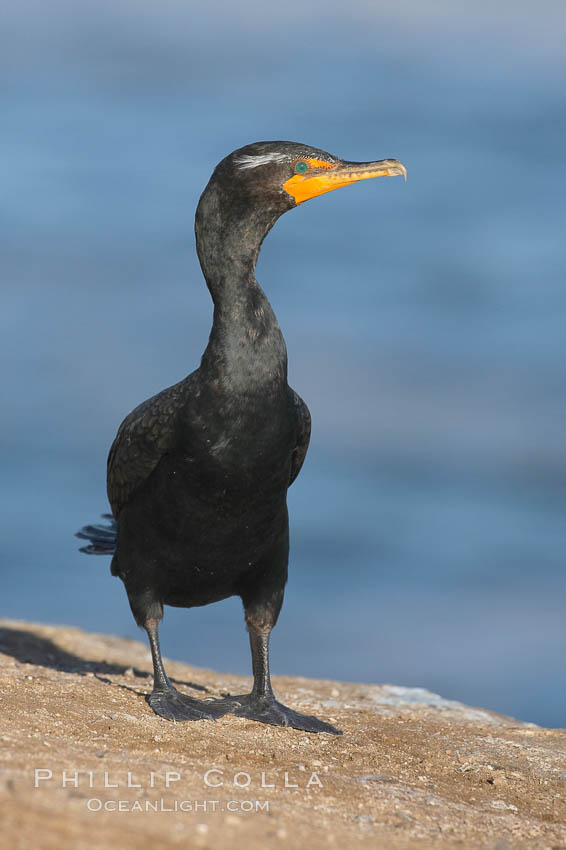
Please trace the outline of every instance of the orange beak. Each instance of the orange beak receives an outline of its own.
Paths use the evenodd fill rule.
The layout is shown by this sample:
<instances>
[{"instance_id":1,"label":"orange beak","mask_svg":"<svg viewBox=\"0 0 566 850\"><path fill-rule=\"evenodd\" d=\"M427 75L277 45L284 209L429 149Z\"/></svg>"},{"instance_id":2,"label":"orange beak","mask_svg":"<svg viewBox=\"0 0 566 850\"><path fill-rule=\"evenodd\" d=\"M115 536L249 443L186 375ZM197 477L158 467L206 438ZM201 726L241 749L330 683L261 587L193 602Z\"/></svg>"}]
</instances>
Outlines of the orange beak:
<instances>
[{"instance_id":1,"label":"orange beak","mask_svg":"<svg viewBox=\"0 0 566 850\"><path fill-rule=\"evenodd\" d=\"M306 160L313 168L313 172L304 174L296 174L283 184L284 190L295 199L297 205L309 199L333 190L362 180L385 176L395 176L402 175L407 180L407 169L402 163L395 159L386 159L381 161L369 162L343 162L333 165Z\"/></svg>"}]
</instances>

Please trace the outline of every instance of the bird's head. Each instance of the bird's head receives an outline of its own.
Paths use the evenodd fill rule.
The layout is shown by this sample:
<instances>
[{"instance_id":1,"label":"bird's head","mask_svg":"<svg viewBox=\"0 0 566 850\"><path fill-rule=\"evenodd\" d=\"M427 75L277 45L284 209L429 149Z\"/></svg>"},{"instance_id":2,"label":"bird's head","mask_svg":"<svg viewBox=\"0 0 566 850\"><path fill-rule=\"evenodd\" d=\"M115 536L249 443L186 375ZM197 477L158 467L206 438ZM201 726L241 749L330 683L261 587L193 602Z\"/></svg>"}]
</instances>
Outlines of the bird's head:
<instances>
[{"instance_id":1,"label":"bird's head","mask_svg":"<svg viewBox=\"0 0 566 850\"><path fill-rule=\"evenodd\" d=\"M254 143L234 151L218 165L214 175L225 183L230 183L230 194L253 199L257 202L279 210L280 214L311 198L358 181L377 177L403 175L406 180L407 172L405 166L396 159L386 159L369 162L352 162L343 160L322 150L294 142L275 141Z\"/></svg>"},{"instance_id":2,"label":"bird's head","mask_svg":"<svg viewBox=\"0 0 566 850\"><path fill-rule=\"evenodd\" d=\"M374 177L403 175L406 179L406 167L396 159L386 159L370 162L349 162L316 148L293 142L255 142L235 151L217 165L200 199L195 218L195 229L198 255L206 278L223 276L227 256L231 263L240 262L242 266L255 265L262 241L269 230L282 214L309 199L343 186Z\"/></svg>"}]
</instances>

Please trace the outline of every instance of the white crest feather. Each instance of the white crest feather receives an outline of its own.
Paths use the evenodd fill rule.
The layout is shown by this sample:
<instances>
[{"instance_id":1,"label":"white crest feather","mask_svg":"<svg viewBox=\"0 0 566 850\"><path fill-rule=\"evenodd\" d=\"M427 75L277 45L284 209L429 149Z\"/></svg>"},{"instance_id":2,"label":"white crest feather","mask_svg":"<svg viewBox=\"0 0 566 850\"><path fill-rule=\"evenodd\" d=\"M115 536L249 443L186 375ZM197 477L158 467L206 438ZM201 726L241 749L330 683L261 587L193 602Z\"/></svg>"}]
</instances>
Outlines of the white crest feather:
<instances>
[{"instance_id":1,"label":"white crest feather","mask_svg":"<svg viewBox=\"0 0 566 850\"><path fill-rule=\"evenodd\" d=\"M287 158L286 154L274 152L274 153L254 155L243 155L234 160L240 169L246 169L253 168L273 162L284 162Z\"/></svg>"}]
</instances>

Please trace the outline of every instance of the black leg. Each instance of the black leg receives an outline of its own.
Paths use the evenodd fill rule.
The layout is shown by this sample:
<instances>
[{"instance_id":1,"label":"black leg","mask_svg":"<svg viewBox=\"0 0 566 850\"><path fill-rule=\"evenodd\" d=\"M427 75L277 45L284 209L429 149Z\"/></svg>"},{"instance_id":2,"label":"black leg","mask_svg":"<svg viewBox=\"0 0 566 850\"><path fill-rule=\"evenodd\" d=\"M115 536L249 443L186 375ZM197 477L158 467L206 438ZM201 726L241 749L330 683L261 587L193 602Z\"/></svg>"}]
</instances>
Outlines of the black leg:
<instances>
[{"instance_id":1,"label":"black leg","mask_svg":"<svg viewBox=\"0 0 566 850\"><path fill-rule=\"evenodd\" d=\"M183 721L209 719L213 720L227 712L219 706L193 698L179 692L173 685L164 670L159 643L158 630L158 620L154 618L148 618L144 626L148 635L152 655L154 675L154 687L152 692L146 699L155 713L168 720L177 721Z\"/></svg>"},{"instance_id":2,"label":"black leg","mask_svg":"<svg viewBox=\"0 0 566 850\"><path fill-rule=\"evenodd\" d=\"M154 619L148 621L145 628L148 635L152 657L154 678L154 690L166 690L172 687L171 683L165 672L162 659L159 641L158 628L158 621Z\"/></svg>"},{"instance_id":3,"label":"black leg","mask_svg":"<svg viewBox=\"0 0 566 850\"><path fill-rule=\"evenodd\" d=\"M269 659L269 641L272 625L266 624L268 610L263 604L258 612L253 606L246 607L246 620L249 631L254 681L251 693L244 695L226 698L215 703L226 708L234 715L273 725L290 727L313 733L322 732L338 735L343 733L333 726L313 716L302 714L291 709L276 700L271 685ZM277 618L282 600L281 591L281 600L274 611L273 626Z\"/></svg>"},{"instance_id":4,"label":"black leg","mask_svg":"<svg viewBox=\"0 0 566 850\"><path fill-rule=\"evenodd\" d=\"M252 627L248 626L251 652L252 658L252 667L254 679L252 693L260 700L274 698L270 677L269 648L270 631L266 631L261 632Z\"/></svg>"}]
</instances>

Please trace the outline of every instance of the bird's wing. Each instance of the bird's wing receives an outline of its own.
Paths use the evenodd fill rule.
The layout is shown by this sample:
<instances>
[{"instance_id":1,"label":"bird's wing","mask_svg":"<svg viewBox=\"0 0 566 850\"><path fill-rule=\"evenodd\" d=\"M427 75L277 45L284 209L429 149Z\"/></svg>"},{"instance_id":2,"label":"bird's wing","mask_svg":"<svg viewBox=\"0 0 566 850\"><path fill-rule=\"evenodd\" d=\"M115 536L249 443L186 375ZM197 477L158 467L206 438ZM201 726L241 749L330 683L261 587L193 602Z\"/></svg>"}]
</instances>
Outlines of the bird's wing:
<instances>
[{"instance_id":1,"label":"bird's wing","mask_svg":"<svg viewBox=\"0 0 566 850\"><path fill-rule=\"evenodd\" d=\"M300 396L293 390L291 390L292 399L295 409L297 415L298 429L297 443L292 456L291 471L290 475L289 486L295 481L301 469L306 456L310 440L311 428L311 417L310 412L306 404Z\"/></svg>"},{"instance_id":2,"label":"bird's wing","mask_svg":"<svg viewBox=\"0 0 566 850\"><path fill-rule=\"evenodd\" d=\"M109 453L107 465L107 494L115 518L134 492L153 471L163 456L167 454L173 443L176 431L177 415L186 401L187 384L186 379L162 391L139 405L126 417L120 426Z\"/></svg>"}]
</instances>

